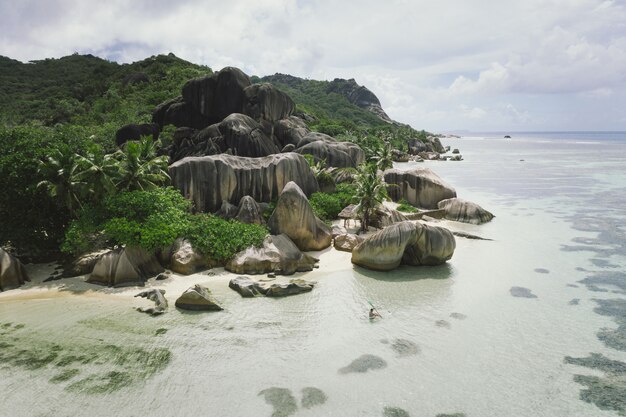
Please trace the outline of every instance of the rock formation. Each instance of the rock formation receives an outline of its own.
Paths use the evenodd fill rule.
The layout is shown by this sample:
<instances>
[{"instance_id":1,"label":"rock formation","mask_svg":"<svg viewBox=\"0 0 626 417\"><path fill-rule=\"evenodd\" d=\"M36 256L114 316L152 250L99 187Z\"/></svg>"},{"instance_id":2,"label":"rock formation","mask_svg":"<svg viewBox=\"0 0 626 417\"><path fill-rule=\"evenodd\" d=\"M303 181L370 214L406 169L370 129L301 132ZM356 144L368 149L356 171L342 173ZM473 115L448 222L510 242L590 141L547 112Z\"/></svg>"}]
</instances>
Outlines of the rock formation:
<instances>
[{"instance_id":1,"label":"rock formation","mask_svg":"<svg viewBox=\"0 0 626 417\"><path fill-rule=\"evenodd\" d=\"M302 118L291 116L290 117L277 121L274 126L274 134L283 147L289 145L293 145L295 147L310 131Z\"/></svg>"},{"instance_id":2,"label":"rock formation","mask_svg":"<svg viewBox=\"0 0 626 417\"><path fill-rule=\"evenodd\" d=\"M147 279L156 275L164 271L155 256L140 248L125 247L113 250L101 256L95 265L87 281L94 284L117 287L128 286L142 286Z\"/></svg>"},{"instance_id":3,"label":"rock formation","mask_svg":"<svg viewBox=\"0 0 626 417\"><path fill-rule=\"evenodd\" d=\"M195 311L220 311L224 309L218 305L213 298L209 289L200 285L196 285L188 289L176 300L175 305L179 309Z\"/></svg>"},{"instance_id":4,"label":"rock formation","mask_svg":"<svg viewBox=\"0 0 626 417\"><path fill-rule=\"evenodd\" d=\"M258 296L280 297L299 294L304 292L308 292L312 290L316 283L299 279L293 279L286 283L277 283L271 284L261 283L244 276L240 276L232 279L229 283L229 287L239 293L242 297L247 298Z\"/></svg>"},{"instance_id":5,"label":"rock formation","mask_svg":"<svg viewBox=\"0 0 626 417\"><path fill-rule=\"evenodd\" d=\"M240 222L248 224L254 224L261 225L266 223L263 217L263 211L259 204L250 196L244 196L240 201L233 218Z\"/></svg>"},{"instance_id":6,"label":"rock formation","mask_svg":"<svg viewBox=\"0 0 626 417\"><path fill-rule=\"evenodd\" d=\"M278 197L287 183L291 181L295 181L307 196L319 189L316 181L306 160L300 155L293 153L284 153L261 158L250 158L231 156L226 154L202 157L191 157L180 160L169 167L169 172L172 179L172 185L180 190L185 197L193 201L196 210L202 212L215 212L221 207L224 200L234 204L238 204L243 197L248 195L258 202L269 202Z\"/></svg>"},{"instance_id":7,"label":"rock formation","mask_svg":"<svg viewBox=\"0 0 626 417\"><path fill-rule=\"evenodd\" d=\"M477 204L475 203L458 198L452 198L450 199L443 200L438 203L438 208L445 210L445 218L450 220L474 224L480 224L488 222L493 219L494 215Z\"/></svg>"},{"instance_id":8,"label":"rock formation","mask_svg":"<svg viewBox=\"0 0 626 417\"><path fill-rule=\"evenodd\" d=\"M91 273L95 265L102 255L109 252L109 250L101 250L98 251L87 253L80 256L74 260L68 265L64 266L63 277L73 277L77 276L84 275Z\"/></svg>"},{"instance_id":9,"label":"rock formation","mask_svg":"<svg viewBox=\"0 0 626 417\"><path fill-rule=\"evenodd\" d=\"M374 93L365 87L358 85L354 79L344 80L346 79L335 79L328 85L328 91L340 94L347 98L350 102L373 113L381 119L389 123L393 123L393 122L382 108L381 103Z\"/></svg>"},{"instance_id":10,"label":"rock formation","mask_svg":"<svg viewBox=\"0 0 626 417\"><path fill-rule=\"evenodd\" d=\"M165 255L165 263L173 272L185 275L189 275L201 270L210 268L214 266L214 263L207 257L203 255L193 248L191 242L186 239L177 238Z\"/></svg>"},{"instance_id":11,"label":"rock formation","mask_svg":"<svg viewBox=\"0 0 626 417\"><path fill-rule=\"evenodd\" d=\"M389 226L368 237L352 250L352 263L371 269L385 271L395 269L401 264L417 266L422 265L436 265L444 263L452 257L455 247L455 240L453 234L448 230L444 228L406 221Z\"/></svg>"},{"instance_id":12,"label":"rock formation","mask_svg":"<svg viewBox=\"0 0 626 417\"><path fill-rule=\"evenodd\" d=\"M154 289L148 289L150 290L143 291L135 295L134 297L139 297L146 298L154 302L156 306L145 308L143 307L137 308L138 311L146 313L154 316L162 314L167 310L168 303L164 296L166 290Z\"/></svg>"},{"instance_id":13,"label":"rock formation","mask_svg":"<svg viewBox=\"0 0 626 417\"><path fill-rule=\"evenodd\" d=\"M356 167L365 161L365 152L357 145L350 142L338 142L333 138L322 133L314 132L310 132L300 140L296 146L295 152L302 154L307 154L312 155L316 162L322 160L326 161L327 166L343 168L348 167Z\"/></svg>"},{"instance_id":14,"label":"rock formation","mask_svg":"<svg viewBox=\"0 0 626 417\"><path fill-rule=\"evenodd\" d=\"M262 248L250 247L235 255L233 259L228 262L225 269L231 272L241 274L260 274L273 272L277 274L290 275L296 272L300 272L311 271L318 260L306 254L302 253L289 237L283 234L269 236L264 240Z\"/></svg>"},{"instance_id":15,"label":"rock formation","mask_svg":"<svg viewBox=\"0 0 626 417\"><path fill-rule=\"evenodd\" d=\"M154 123L146 123L144 124L129 124L124 126L117 130L116 135L116 143L118 147L121 146L128 141L139 141L142 136L151 136L155 142L159 137L159 126Z\"/></svg>"},{"instance_id":16,"label":"rock formation","mask_svg":"<svg viewBox=\"0 0 626 417\"><path fill-rule=\"evenodd\" d=\"M369 225L378 229L382 229L392 224L408 220L408 219L405 215L398 211L381 205L374 209L370 216L370 220Z\"/></svg>"},{"instance_id":17,"label":"rock formation","mask_svg":"<svg viewBox=\"0 0 626 417\"><path fill-rule=\"evenodd\" d=\"M30 280L22 263L18 259L7 252L4 249L0 248L0 291L5 291L11 289L17 288L24 284L25 282Z\"/></svg>"},{"instance_id":18,"label":"rock formation","mask_svg":"<svg viewBox=\"0 0 626 417\"><path fill-rule=\"evenodd\" d=\"M389 195L395 202L403 199L407 200L411 205L428 209L436 209L439 201L456 197L456 191L431 170L427 168L416 168L409 171L403 171L396 169L389 169L384 172L384 180L389 185L387 189Z\"/></svg>"},{"instance_id":19,"label":"rock formation","mask_svg":"<svg viewBox=\"0 0 626 417\"><path fill-rule=\"evenodd\" d=\"M365 239L360 236L352 234L346 233L334 237L334 241L333 245L336 250L348 252L352 252L355 247Z\"/></svg>"},{"instance_id":20,"label":"rock formation","mask_svg":"<svg viewBox=\"0 0 626 417\"><path fill-rule=\"evenodd\" d=\"M268 126L273 126L273 123L290 116L295 109L295 104L291 98L286 94L279 90L271 84L267 83L254 84L244 89L245 100L242 112L261 123L268 122Z\"/></svg>"},{"instance_id":21,"label":"rock formation","mask_svg":"<svg viewBox=\"0 0 626 417\"><path fill-rule=\"evenodd\" d=\"M332 239L329 227L316 217L310 205L306 196L298 185L294 182L290 182L284 188L277 203L275 210L268 222L271 233L277 235L283 233L289 237L301 251L310 251L321 250L330 246Z\"/></svg>"}]
</instances>

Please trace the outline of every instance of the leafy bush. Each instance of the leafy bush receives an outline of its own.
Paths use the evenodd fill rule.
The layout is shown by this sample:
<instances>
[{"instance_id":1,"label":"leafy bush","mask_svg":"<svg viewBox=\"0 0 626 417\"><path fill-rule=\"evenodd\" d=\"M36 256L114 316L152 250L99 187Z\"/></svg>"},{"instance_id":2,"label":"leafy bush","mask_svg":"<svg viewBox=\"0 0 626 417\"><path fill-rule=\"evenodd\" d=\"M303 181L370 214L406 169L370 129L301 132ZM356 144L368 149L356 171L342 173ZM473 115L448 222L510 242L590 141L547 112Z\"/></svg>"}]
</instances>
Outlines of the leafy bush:
<instances>
[{"instance_id":1,"label":"leafy bush","mask_svg":"<svg viewBox=\"0 0 626 417\"><path fill-rule=\"evenodd\" d=\"M342 183L337 185L337 191L334 193L326 193L318 192L311 195L309 201L314 212L320 219L327 221L337 219L338 214L347 206L352 203L355 193L354 185Z\"/></svg>"},{"instance_id":2,"label":"leafy bush","mask_svg":"<svg viewBox=\"0 0 626 417\"><path fill-rule=\"evenodd\" d=\"M398 211L410 213L414 213L418 211L418 210L404 199L403 199L399 201L399 204L396 209Z\"/></svg>"},{"instance_id":3,"label":"leafy bush","mask_svg":"<svg viewBox=\"0 0 626 417\"><path fill-rule=\"evenodd\" d=\"M246 224L233 220L226 220L210 214L198 214L188 216L187 228L184 232L184 236L191 241L192 245L199 251L214 260L223 263L229 260L237 253L251 246L260 247L268 233L267 227L253 224Z\"/></svg>"}]
</instances>

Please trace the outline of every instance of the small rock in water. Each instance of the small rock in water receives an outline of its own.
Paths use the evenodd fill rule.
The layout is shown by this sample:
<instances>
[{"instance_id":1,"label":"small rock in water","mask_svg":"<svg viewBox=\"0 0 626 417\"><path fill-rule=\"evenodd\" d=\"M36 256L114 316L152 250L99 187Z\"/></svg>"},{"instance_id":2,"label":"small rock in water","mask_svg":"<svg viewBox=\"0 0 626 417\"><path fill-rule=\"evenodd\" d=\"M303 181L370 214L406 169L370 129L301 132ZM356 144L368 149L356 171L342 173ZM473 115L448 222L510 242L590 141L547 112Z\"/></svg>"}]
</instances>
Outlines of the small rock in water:
<instances>
[{"instance_id":1,"label":"small rock in water","mask_svg":"<svg viewBox=\"0 0 626 417\"><path fill-rule=\"evenodd\" d=\"M448 321L444 320L439 320L435 322L435 323L437 327L447 328L451 328L451 324Z\"/></svg>"},{"instance_id":2,"label":"small rock in water","mask_svg":"<svg viewBox=\"0 0 626 417\"><path fill-rule=\"evenodd\" d=\"M302 389L302 398L301 403L303 408L309 409L315 406L321 405L325 403L327 399L327 397L323 391L317 388L313 387L306 387Z\"/></svg>"},{"instance_id":3,"label":"small rock in water","mask_svg":"<svg viewBox=\"0 0 626 417\"><path fill-rule=\"evenodd\" d=\"M547 269L543 268L536 268L535 267L534 272L544 274L548 274L551 272Z\"/></svg>"},{"instance_id":4,"label":"small rock in water","mask_svg":"<svg viewBox=\"0 0 626 417\"><path fill-rule=\"evenodd\" d=\"M511 287L510 291L511 295L515 297L528 298L537 298L537 296L533 294L531 290L527 288L521 287Z\"/></svg>"},{"instance_id":5,"label":"small rock in water","mask_svg":"<svg viewBox=\"0 0 626 417\"><path fill-rule=\"evenodd\" d=\"M349 365L339 370L339 373L343 374L354 373L364 373L370 370L382 369L386 367L387 363L381 358L377 356L369 354L364 354L350 363Z\"/></svg>"},{"instance_id":6,"label":"small rock in water","mask_svg":"<svg viewBox=\"0 0 626 417\"><path fill-rule=\"evenodd\" d=\"M450 317L459 320L464 320L468 317L466 315L461 313L454 312L450 314Z\"/></svg>"},{"instance_id":7,"label":"small rock in water","mask_svg":"<svg viewBox=\"0 0 626 417\"><path fill-rule=\"evenodd\" d=\"M403 357L415 355L419 354L421 350L419 346L415 343L409 340L405 339L395 339L391 347L396 353L398 357Z\"/></svg>"},{"instance_id":8,"label":"small rock in water","mask_svg":"<svg viewBox=\"0 0 626 417\"><path fill-rule=\"evenodd\" d=\"M579 305L580 299L576 298L571 300L570 300L568 304L571 305Z\"/></svg>"}]
</instances>

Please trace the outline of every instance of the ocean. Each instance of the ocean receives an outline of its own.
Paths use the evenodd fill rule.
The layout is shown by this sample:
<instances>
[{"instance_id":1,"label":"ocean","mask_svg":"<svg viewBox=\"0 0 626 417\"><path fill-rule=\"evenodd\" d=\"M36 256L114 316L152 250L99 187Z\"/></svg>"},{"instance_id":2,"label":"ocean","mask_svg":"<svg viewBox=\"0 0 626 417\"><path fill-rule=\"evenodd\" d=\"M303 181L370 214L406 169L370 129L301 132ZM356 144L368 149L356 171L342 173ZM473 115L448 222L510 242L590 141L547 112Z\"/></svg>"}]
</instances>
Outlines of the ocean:
<instances>
[{"instance_id":1,"label":"ocean","mask_svg":"<svg viewBox=\"0 0 626 417\"><path fill-rule=\"evenodd\" d=\"M171 308L164 316L150 317L133 309L149 302L132 297L139 289L102 289L84 284L79 279L63 280L0 293L0 392L4 392L0 415L15 416L272 416L493 417L616 416L626 411L626 132L504 132L443 139L443 144L459 149L465 160L394 164L398 168L429 167L456 189L459 197L478 203L497 216L484 226L442 221L441 225L491 240L458 239L453 259L439 267L402 267L390 273L375 272L352 266L349 254L330 249L319 253L320 269L296 275L318 283L313 292L282 299L259 298L244 299L227 287L230 275L218 270L148 285L166 289ZM172 307L178 293L197 282L209 287L225 310L217 313L185 314ZM370 301L383 317L371 322L367 316ZM31 274L43 276L50 266L28 265Z\"/></svg>"}]
</instances>

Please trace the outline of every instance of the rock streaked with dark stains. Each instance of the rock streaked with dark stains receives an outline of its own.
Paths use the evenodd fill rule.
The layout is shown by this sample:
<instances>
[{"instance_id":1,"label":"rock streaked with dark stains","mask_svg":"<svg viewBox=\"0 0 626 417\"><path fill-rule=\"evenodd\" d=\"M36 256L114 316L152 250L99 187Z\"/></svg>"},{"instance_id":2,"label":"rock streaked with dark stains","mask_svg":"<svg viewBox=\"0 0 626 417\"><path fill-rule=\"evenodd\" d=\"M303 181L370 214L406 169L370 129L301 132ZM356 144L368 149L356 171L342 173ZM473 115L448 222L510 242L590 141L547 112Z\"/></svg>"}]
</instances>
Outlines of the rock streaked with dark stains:
<instances>
[{"instance_id":1,"label":"rock streaked with dark stains","mask_svg":"<svg viewBox=\"0 0 626 417\"><path fill-rule=\"evenodd\" d=\"M327 401L327 397L325 393L321 390L317 388L313 387L306 387L302 389L302 395L301 404L303 408L310 409L317 406L323 405Z\"/></svg>"},{"instance_id":2,"label":"rock streaked with dark stains","mask_svg":"<svg viewBox=\"0 0 626 417\"><path fill-rule=\"evenodd\" d=\"M316 216L303 190L294 182L289 182L283 189L277 202L276 207L268 222L268 226L272 234L276 235L283 234L287 235L301 251L315 251L324 249L330 246L332 242L332 236L329 227Z\"/></svg>"},{"instance_id":3,"label":"rock streaked with dark stains","mask_svg":"<svg viewBox=\"0 0 626 417\"><path fill-rule=\"evenodd\" d=\"M220 311L224 309L219 306L213 298L209 289L200 285L196 285L188 289L176 300L175 304L177 308L185 310L196 311Z\"/></svg>"},{"instance_id":4,"label":"rock streaked with dark stains","mask_svg":"<svg viewBox=\"0 0 626 417\"><path fill-rule=\"evenodd\" d=\"M141 248L126 247L116 249L104 254L99 258L87 280L87 282L94 284L116 287L133 286L143 286L147 279L155 276L164 271L154 254L148 252Z\"/></svg>"},{"instance_id":5,"label":"rock streaked with dark stains","mask_svg":"<svg viewBox=\"0 0 626 417\"><path fill-rule=\"evenodd\" d=\"M533 294L531 290L527 288L514 286L510 288L510 293L513 297L528 298L536 298L538 297L534 294Z\"/></svg>"},{"instance_id":6,"label":"rock streaked with dark stains","mask_svg":"<svg viewBox=\"0 0 626 417\"><path fill-rule=\"evenodd\" d=\"M258 248L254 247L250 247L238 253L226 264L225 269L231 272L242 274L253 274L276 273L286 275L290 275L296 272L304 272L311 271L319 260L299 250L290 238L284 234L278 235L271 235L265 238L262 247Z\"/></svg>"},{"instance_id":7,"label":"rock streaked with dark stains","mask_svg":"<svg viewBox=\"0 0 626 417\"><path fill-rule=\"evenodd\" d=\"M407 221L393 224L365 238L363 242L357 245L352 252L352 263L370 269L384 271L395 269L401 264L414 266L427 265L439 265L444 263L452 257L456 244L453 234L445 228Z\"/></svg>"},{"instance_id":8,"label":"rock streaked with dark stains","mask_svg":"<svg viewBox=\"0 0 626 417\"><path fill-rule=\"evenodd\" d=\"M449 220L479 225L491 221L494 217L494 215L477 204L460 198L450 198L438 202L437 207L445 211L445 218Z\"/></svg>"},{"instance_id":9,"label":"rock streaked with dark stains","mask_svg":"<svg viewBox=\"0 0 626 417\"><path fill-rule=\"evenodd\" d=\"M300 293L309 292L313 289L316 283L311 281L306 281L302 279L293 279L286 283L277 283L269 284L256 281L244 276L240 276L230 280L229 287L239 293L242 297L246 298L264 295L268 297L281 297L300 294Z\"/></svg>"},{"instance_id":10,"label":"rock streaked with dark stains","mask_svg":"<svg viewBox=\"0 0 626 417\"><path fill-rule=\"evenodd\" d=\"M4 249L0 248L0 291L4 291L22 286L25 282L30 281L25 268L19 259L8 253Z\"/></svg>"},{"instance_id":11,"label":"rock streaked with dark stains","mask_svg":"<svg viewBox=\"0 0 626 417\"><path fill-rule=\"evenodd\" d=\"M428 209L437 209L440 201L453 198L456 198L456 192L454 188L448 184L430 169L426 168L416 168L408 171L404 171L396 169L389 169L384 172L384 179L388 186L387 190L389 195L395 202L404 199L411 205Z\"/></svg>"},{"instance_id":12,"label":"rock streaked with dark stains","mask_svg":"<svg viewBox=\"0 0 626 417\"><path fill-rule=\"evenodd\" d=\"M285 153L259 158L250 158L234 156L225 154L201 157L188 157L176 162L169 167L169 172L172 179L172 185L180 191L188 199L193 201L195 209L200 212L208 212L212 213L220 209L224 200L236 206L244 196L249 196L259 203L263 202L268 203L278 198L286 185L290 182L295 182L305 195L310 195L320 189L306 160L302 156L295 153Z\"/></svg>"},{"instance_id":13,"label":"rock streaked with dark stains","mask_svg":"<svg viewBox=\"0 0 626 417\"><path fill-rule=\"evenodd\" d=\"M266 403L273 407L272 417L287 417L296 413L298 409L297 401L289 389L277 387L272 387L260 391L258 395L264 397Z\"/></svg>"},{"instance_id":14,"label":"rock streaked with dark stains","mask_svg":"<svg viewBox=\"0 0 626 417\"><path fill-rule=\"evenodd\" d=\"M302 154L307 154L312 156L316 162L324 160L328 167L349 168L355 168L365 161L365 153L359 146L351 142L339 142L330 136L319 132L310 132L297 143L295 152Z\"/></svg>"},{"instance_id":15,"label":"rock streaked with dark stains","mask_svg":"<svg viewBox=\"0 0 626 417\"><path fill-rule=\"evenodd\" d=\"M364 354L350 363L349 365L339 370L339 374L360 373L365 373L371 370L377 370L382 369L387 367L387 362L383 359L377 356L369 354Z\"/></svg>"},{"instance_id":16,"label":"rock streaked with dark stains","mask_svg":"<svg viewBox=\"0 0 626 417\"><path fill-rule=\"evenodd\" d=\"M267 83L259 83L248 86L243 90L244 94L243 113L258 121L266 121L272 123L289 117L295 109L295 103L289 96L271 84Z\"/></svg>"}]
</instances>

